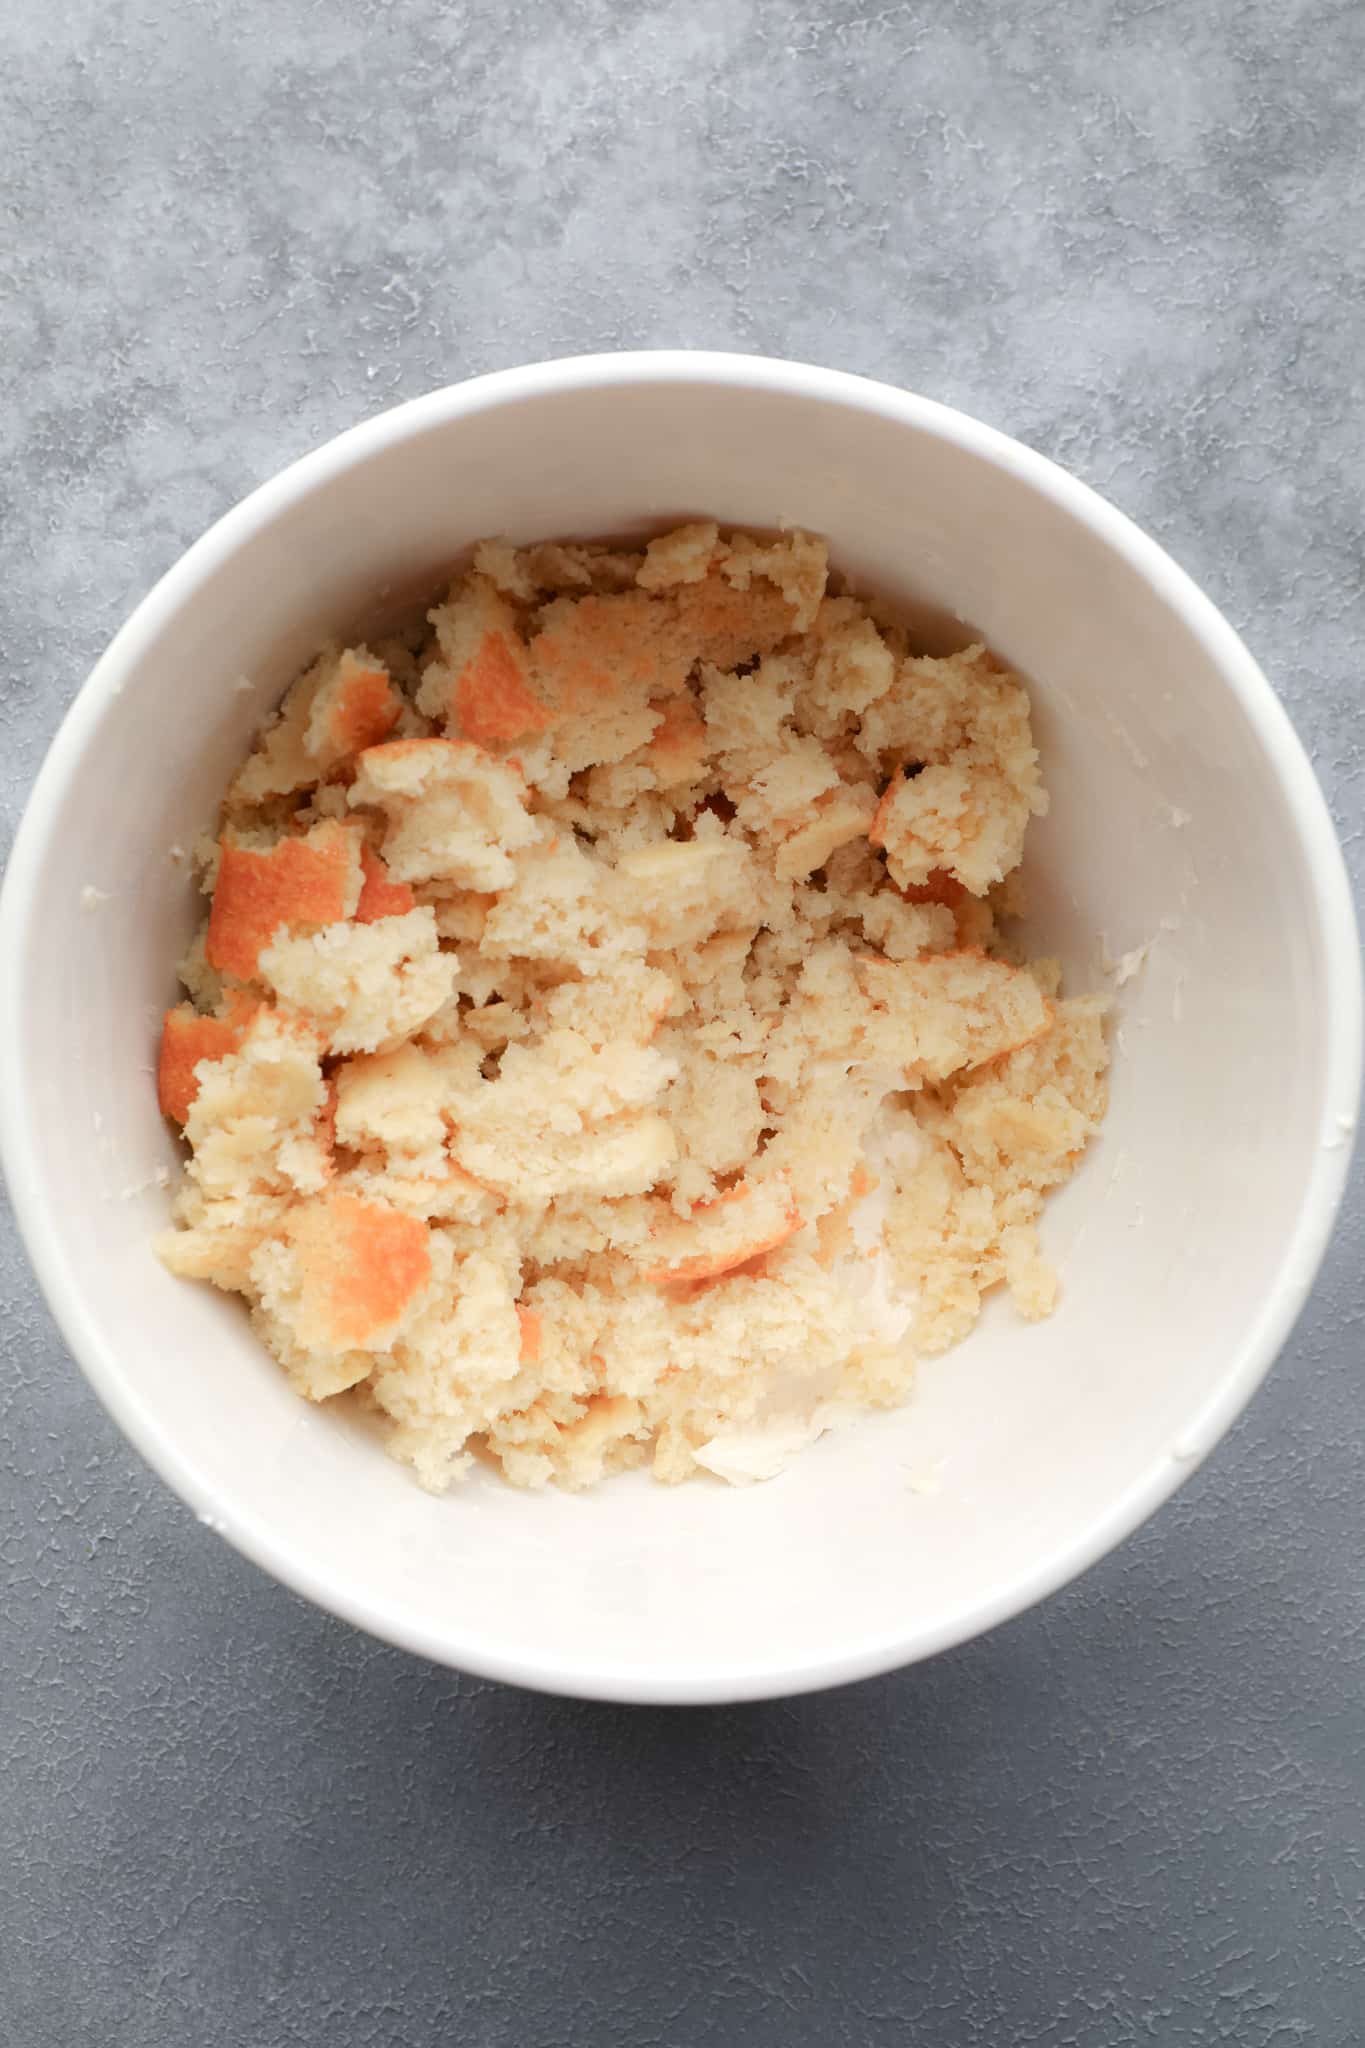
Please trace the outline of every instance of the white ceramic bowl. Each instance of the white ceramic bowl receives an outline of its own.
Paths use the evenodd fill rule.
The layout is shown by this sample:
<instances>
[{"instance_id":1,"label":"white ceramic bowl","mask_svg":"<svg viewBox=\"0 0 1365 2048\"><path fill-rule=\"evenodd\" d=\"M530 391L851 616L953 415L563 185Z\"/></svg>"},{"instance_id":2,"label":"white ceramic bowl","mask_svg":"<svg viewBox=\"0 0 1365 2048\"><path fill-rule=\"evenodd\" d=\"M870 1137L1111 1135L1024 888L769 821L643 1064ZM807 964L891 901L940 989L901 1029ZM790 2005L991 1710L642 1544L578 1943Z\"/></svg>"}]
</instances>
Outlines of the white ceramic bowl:
<instances>
[{"instance_id":1,"label":"white ceramic bowl","mask_svg":"<svg viewBox=\"0 0 1365 2048\"><path fill-rule=\"evenodd\" d=\"M0 1137L14 1203L37 1272L71 1349L128 1437L201 1516L283 1582L375 1634L452 1665L553 1691L665 1703L772 1695L844 1681L931 1654L1015 1613L1084 1569L1152 1512L1220 1437L1272 1362L1311 1286L1345 1176L1361 1066L1359 954L1345 870L1319 790L1282 709L1235 633L1168 557L1103 500L1034 453L961 415L900 391L825 370L724 355L663 353L568 360L481 378L396 409L346 434L258 490L194 546L137 610L90 677L41 770L14 852L0 912ZM740 1492L706 1482L666 1491L635 1474L582 1497L520 1494L483 1475L444 1500L425 1496L355 1423L299 1402L250 1333L238 1303L165 1274L148 1248L168 1209L157 1170L178 1165L151 1080L158 1025L195 912L186 870L171 855L205 825L250 735L319 638L484 535L589 535L702 512L739 524L794 522L829 535L840 566L877 587L957 613L1030 677L1053 812L1031 838L1035 946L1060 950L1074 988L1103 984L1102 956L1151 949L1122 988L1108 1126L1044 1225L1065 1282L1058 1313L1032 1328L995 1304L965 1347L923 1368L913 1402L822 1441L777 1482Z\"/></svg>"}]
</instances>

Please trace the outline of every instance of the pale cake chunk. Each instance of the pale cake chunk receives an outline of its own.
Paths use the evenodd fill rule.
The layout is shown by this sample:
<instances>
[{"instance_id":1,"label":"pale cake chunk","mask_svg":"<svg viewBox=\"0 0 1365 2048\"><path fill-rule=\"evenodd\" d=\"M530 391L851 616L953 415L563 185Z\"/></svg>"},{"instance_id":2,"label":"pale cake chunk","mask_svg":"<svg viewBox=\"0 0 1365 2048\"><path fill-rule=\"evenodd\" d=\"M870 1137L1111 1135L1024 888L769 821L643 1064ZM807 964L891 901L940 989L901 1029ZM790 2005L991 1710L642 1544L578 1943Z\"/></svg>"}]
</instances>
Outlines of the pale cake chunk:
<instances>
[{"instance_id":1,"label":"pale cake chunk","mask_svg":"<svg viewBox=\"0 0 1365 2048\"><path fill-rule=\"evenodd\" d=\"M617 1043L598 1053L575 1031L554 1027L534 1047L508 1046L495 1079L478 1081L461 1090L453 1104L452 1156L472 1177L517 1202L534 1205L564 1194L595 1194L605 1198L641 1192L653 1186L675 1159L676 1141L668 1122L652 1108L676 1073L672 1062L648 1046Z\"/></svg>"},{"instance_id":2,"label":"pale cake chunk","mask_svg":"<svg viewBox=\"0 0 1365 2048\"><path fill-rule=\"evenodd\" d=\"M545 730L552 717L532 691L527 658L514 609L492 583L476 573L454 591L446 604L431 612L440 654L427 668L417 695L417 708L427 716L443 721L451 737L463 737L484 747L498 747Z\"/></svg>"},{"instance_id":3,"label":"pale cake chunk","mask_svg":"<svg viewBox=\"0 0 1365 2048\"><path fill-rule=\"evenodd\" d=\"M639 587L648 591L663 590L680 584L701 582L705 577L716 553L719 534L716 522L702 521L681 527L651 541L645 551L645 556L636 578Z\"/></svg>"},{"instance_id":4,"label":"pale cake chunk","mask_svg":"<svg viewBox=\"0 0 1365 2048\"><path fill-rule=\"evenodd\" d=\"M281 939L261 953L259 968L261 975L282 999L315 1022L332 1053L370 1053L393 1046L421 1028L451 996L457 957L440 951L434 913L427 906L369 923L337 923L301 937Z\"/></svg>"},{"instance_id":5,"label":"pale cake chunk","mask_svg":"<svg viewBox=\"0 0 1365 2048\"><path fill-rule=\"evenodd\" d=\"M1045 1192L1069 1177L1083 1148L1099 1128L1107 1103L1103 1000L1084 998L1058 1003L1048 1031L989 1068L974 1070L958 1083L928 1093L914 1111L927 1146L897 1192L888 1220L888 1244L899 1274L920 1298L913 1336L922 1352L943 1350L966 1334L988 1289L1005 1281L1021 1312L1032 1319L1049 1313L1057 1296L1057 1277L1039 1251L1037 1225Z\"/></svg>"},{"instance_id":6,"label":"pale cake chunk","mask_svg":"<svg viewBox=\"0 0 1365 2048\"><path fill-rule=\"evenodd\" d=\"M866 1025L866 1042L883 1060L895 1059L909 1079L935 1081L1028 1045L1047 1031L1051 1014L1049 1004L1031 975L978 953L943 953L912 961L858 960L857 981L874 1010Z\"/></svg>"},{"instance_id":7,"label":"pale cake chunk","mask_svg":"<svg viewBox=\"0 0 1365 2048\"><path fill-rule=\"evenodd\" d=\"M741 1183L709 1202L697 1206L685 1221L671 1217L660 1229L651 1248L652 1261L642 1276L653 1285L672 1286L710 1281L778 1249L801 1228L802 1218L789 1185L779 1176Z\"/></svg>"},{"instance_id":8,"label":"pale cake chunk","mask_svg":"<svg viewBox=\"0 0 1365 2048\"><path fill-rule=\"evenodd\" d=\"M677 995L677 984L661 969L628 955L605 967L603 973L554 984L536 1008L551 1025L570 1029L582 1036L596 1053L618 1043L647 1043L654 1038Z\"/></svg>"},{"instance_id":9,"label":"pale cake chunk","mask_svg":"<svg viewBox=\"0 0 1365 2048\"><path fill-rule=\"evenodd\" d=\"M368 749L360 754L349 800L353 806L377 808L388 821L382 854L391 877L410 883L439 881L482 892L504 888L513 878L511 855L535 841L538 828L526 809L524 784L518 770L469 742L411 738Z\"/></svg>"},{"instance_id":10,"label":"pale cake chunk","mask_svg":"<svg viewBox=\"0 0 1365 2048\"><path fill-rule=\"evenodd\" d=\"M311 1194L325 1185L331 1172L324 1135L318 1128L327 1106L327 1090L321 1067L321 1046L315 1032L300 1018L263 1008L252 1022L237 1049L199 1067L197 1092L189 1106L184 1130L192 1152L187 1171L207 1197L234 1196L252 1188Z\"/></svg>"},{"instance_id":11,"label":"pale cake chunk","mask_svg":"<svg viewBox=\"0 0 1365 2048\"><path fill-rule=\"evenodd\" d=\"M839 735L889 692L895 680L896 658L877 627L856 600L848 597L825 597L820 603L811 627L812 656L809 679L798 691L797 710L804 729L830 739Z\"/></svg>"},{"instance_id":12,"label":"pale cake chunk","mask_svg":"<svg viewBox=\"0 0 1365 2048\"><path fill-rule=\"evenodd\" d=\"M614 898L633 922L643 924L651 948L665 951L694 946L724 927L757 923L759 912L749 851L743 843L718 833L685 841L664 840L621 856L616 864Z\"/></svg>"},{"instance_id":13,"label":"pale cake chunk","mask_svg":"<svg viewBox=\"0 0 1365 2048\"><path fill-rule=\"evenodd\" d=\"M806 818L779 840L774 857L775 872L781 880L805 880L815 869L823 868L832 855L845 845L867 835L875 804L868 790L841 788L838 792L826 791L817 796Z\"/></svg>"},{"instance_id":14,"label":"pale cake chunk","mask_svg":"<svg viewBox=\"0 0 1365 2048\"><path fill-rule=\"evenodd\" d=\"M173 1271L232 1290L247 1290L251 1256L296 1200L315 1195L329 1184L332 1168L326 1119L328 1096L316 1036L296 1020L262 1008L235 1048L196 1066L196 1091L186 1107L185 1134L192 1151L172 1208L177 1228L158 1239L158 1253Z\"/></svg>"},{"instance_id":15,"label":"pale cake chunk","mask_svg":"<svg viewBox=\"0 0 1365 2048\"><path fill-rule=\"evenodd\" d=\"M252 1281L257 1294L257 1323L301 1392L311 1399L321 1400L365 1379L373 1368L373 1354L386 1351L414 1317L432 1277L428 1228L420 1219L338 1188L292 1208L277 1235L258 1247L252 1262Z\"/></svg>"},{"instance_id":16,"label":"pale cake chunk","mask_svg":"<svg viewBox=\"0 0 1365 2048\"><path fill-rule=\"evenodd\" d=\"M525 1406L537 1391L533 1369L522 1365L522 1333L514 1287L501 1263L474 1249L461 1256L452 1240L433 1231L431 1245L438 1271L426 1305L387 1351L373 1360L372 1395L393 1424L392 1451L412 1464L421 1483L438 1492L469 1465L469 1439L496 1427L500 1418Z\"/></svg>"},{"instance_id":17,"label":"pale cake chunk","mask_svg":"<svg viewBox=\"0 0 1365 2048\"><path fill-rule=\"evenodd\" d=\"M238 809L261 804L311 788L354 752L385 739L399 721L403 703L384 663L363 647L326 651L290 689L277 716L264 733L229 790L228 804Z\"/></svg>"},{"instance_id":18,"label":"pale cake chunk","mask_svg":"<svg viewBox=\"0 0 1365 2048\"><path fill-rule=\"evenodd\" d=\"M553 968L593 975L620 958L644 955L647 929L630 904L624 916L613 894L613 870L569 834L558 834L537 841L515 856L511 885L499 891L483 923L482 949L491 960L530 960Z\"/></svg>"},{"instance_id":19,"label":"pale cake chunk","mask_svg":"<svg viewBox=\"0 0 1365 2048\"><path fill-rule=\"evenodd\" d=\"M756 1157L761 1136L771 1122L761 1093L762 1061L760 1052L747 1052L723 1042L714 1046L701 1042L699 1033L683 1028L667 1034L667 1048L680 1068L664 1107L677 1138L681 1157L674 1187L686 1203L713 1195L717 1176L739 1172Z\"/></svg>"},{"instance_id":20,"label":"pale cake chunk","mask_svg":"<svg viewBox=\"0 0 1365 2048\"><path fill-rule=\"evenodd\" d=\"M358 1152L381 1150L396 1169L413 1177L440 1178L448 1168L445 1146L447 1127L443 1109L443 1091L438 1081L444 1056L407 1041L392 1051L353 1057L338 1070L334 1130L336 1143Z\"/></svg>"},{"instance_id":21,"label":"pale cake chunk","mask_svg":"<svg viewBox=\"0 0 1365 2048\"><path fill-rule=\"evenodd\" d=\"M947 872L974 895L982 895L1019 865L1028 819L1046 812L1047 803L1031 733L1027 697L1022 685L980 645L945 660L913 658L901 663L896 686L865 711L857 745L894 772L869 831L872 843L885 849L892 879L901 887L926 883L935 872Z\"/></svg>"},{"instance_id":22,"label":"pale cake chunk","mask_svg":"<svg viewBox=\"0 0 1365 2048\"><path fill-rule=\"evenodd\" d=\"M791 610L791 631L804 632L813 623L826 588L828 553L824 539L794 530L767 542L742 533L730 536L720 572L740 592L750 592L759 577L775 586Z\"/></svg>"}]
</instances>

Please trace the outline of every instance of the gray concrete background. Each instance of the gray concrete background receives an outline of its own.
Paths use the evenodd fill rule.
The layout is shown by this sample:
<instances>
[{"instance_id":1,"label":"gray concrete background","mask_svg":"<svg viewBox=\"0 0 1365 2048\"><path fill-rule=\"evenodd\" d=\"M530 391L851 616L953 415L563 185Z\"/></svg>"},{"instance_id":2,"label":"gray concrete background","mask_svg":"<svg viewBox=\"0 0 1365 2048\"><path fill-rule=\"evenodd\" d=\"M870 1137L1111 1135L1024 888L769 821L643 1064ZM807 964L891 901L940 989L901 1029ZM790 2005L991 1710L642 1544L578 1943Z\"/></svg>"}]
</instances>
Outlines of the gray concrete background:
<instances>
[{"instance_id":1,"label":"gray concrete background","mask_svg":"<svg viewBox=\"0 0 1365 2048\"><path fill-rule=\"evenodd\" d=\"M330 0L11 0L0 16L0 810L6 846L46 744L89 664L133 603L213 517L284 462L371 411L471 372L570 351L682 343L788 354L888 377L967 408L1064 461L1158 534L1244 631L1294 712L1361 874L1362 105L1365 12L1322 0L1053 0L1055 4L535 0ZM907 2044L987 2048L1351 2044L1365 2036L1365 1576L1362 1572L1362 1206L1360 1180L1312 1305L1270 1385L1204 1473L1125 1550L1042 1610L927 1668L797 1703L691 1714L564 1704L450 1676L355 1635L272 1586L193 1521L122 1444L65 1356L9 1228L0 1244L0 2041L8 2048L345 2048Z\"/></svg>"}]
</instances>

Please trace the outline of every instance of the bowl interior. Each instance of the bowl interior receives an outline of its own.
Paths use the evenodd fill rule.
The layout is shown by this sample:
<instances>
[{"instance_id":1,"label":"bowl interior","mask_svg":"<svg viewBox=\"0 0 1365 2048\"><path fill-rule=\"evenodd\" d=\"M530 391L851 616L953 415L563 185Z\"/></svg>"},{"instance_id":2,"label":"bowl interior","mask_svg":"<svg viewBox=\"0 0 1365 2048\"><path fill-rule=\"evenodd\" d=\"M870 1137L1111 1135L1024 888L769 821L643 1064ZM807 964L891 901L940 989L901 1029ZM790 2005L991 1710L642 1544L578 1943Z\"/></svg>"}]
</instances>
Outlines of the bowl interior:
<instances>
[{"instance_id":1,"label":"bowl interior","mask_svg":"<svg viewBox=\"0 0 1365 2048\"><path fill-rule=\"evenodd\" d=\"M1309 1282L1331 1200L1321 1147L1353 1104L1328 1038L1350 926L1324 912L1322 866L1336 857L1307 769L1278 712L1235 687L1239 645L1153 548L1015 448L926 407L843 379L679 373L493 379L376 422L270 486L204 541L126 628L58 744L15 857L8 910L15 1063L9 1160L18 1210L69 1339L123 1425L194 1506L290 1583L384 1635L466 1666L564 1689L652 1698L740 1696L853 1675L959 1639L1090 1562L1206 1450L1249 1390ZM1030 677L1052 811L1029 847L1034 948L1062 953L1071 990L1107 985L1104 962L1149 949L1117 993L1113 1101L1106 1131L1044 1222L1065 1292L1052 1320L1029 1328L995 1304L964 1348L922 1368L914 1401L822 1441L776 1483L741 1492L704 1482L667 1492L634 1475L579 1498L521 1495L482 1475L445 1500L426 1497L356 1422L299 1403L250 1333L238 1303L166 1276L150 1251L178 1150L157 1113L152 1077L158 1027L196 910L183 857L261 718L320 637L427 580L479 536L592 535L702 512L738 524L796 523L824 532L850 577L967 620Z\"/></svg>"}]
</instances>

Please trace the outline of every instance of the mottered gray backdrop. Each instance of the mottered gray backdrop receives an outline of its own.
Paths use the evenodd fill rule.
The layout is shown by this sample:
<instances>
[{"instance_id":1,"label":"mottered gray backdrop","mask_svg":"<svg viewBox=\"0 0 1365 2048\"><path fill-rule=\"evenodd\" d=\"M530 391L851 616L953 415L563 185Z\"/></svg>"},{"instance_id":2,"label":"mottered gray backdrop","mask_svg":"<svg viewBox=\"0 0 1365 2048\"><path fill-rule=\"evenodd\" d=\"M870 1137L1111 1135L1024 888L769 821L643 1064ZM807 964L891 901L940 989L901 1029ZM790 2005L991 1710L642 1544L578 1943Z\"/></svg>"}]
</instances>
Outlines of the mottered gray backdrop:
<instances>
[{"instance_id":1,"label":"mottered gray backdrop","mask_svg":"<svg viewBox=\"0 0 1365 2048\"><path fill-rule=\"evenodd\" d=\"M882 376L965 408L1063 461L1159 536L1241 628L1298 720L1361 876L1362 400L1365 13L1350 0L917 0L558 0L64 0L10 0L0 15L0 828L6 848L46 745L88 666L138 597L219 512L284 463L365 414L469 373L568 352L681 343L783 354ZM933 1664L831 1695L725 1711L643 1711L554 1701L450 1675L354 1634L268 1582L184 1511L123 1444L66 1356L7 1221L0 1242L0 2042L7 2048L416 2048L693 2048L693 2044L1030 2048L1358 2043L1365 2028L1365 1582L1361 1514L1362 1206L1359 1174L1332 1255L1278 1371L1212 1461L1136 1540L1046 1607Z\"/></svg>"}]
</instances>

